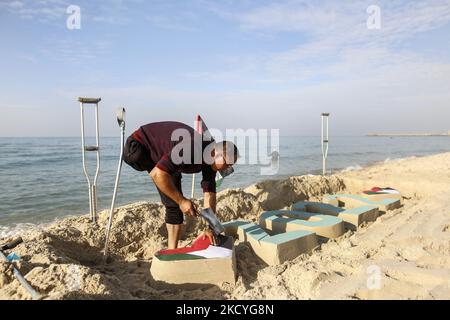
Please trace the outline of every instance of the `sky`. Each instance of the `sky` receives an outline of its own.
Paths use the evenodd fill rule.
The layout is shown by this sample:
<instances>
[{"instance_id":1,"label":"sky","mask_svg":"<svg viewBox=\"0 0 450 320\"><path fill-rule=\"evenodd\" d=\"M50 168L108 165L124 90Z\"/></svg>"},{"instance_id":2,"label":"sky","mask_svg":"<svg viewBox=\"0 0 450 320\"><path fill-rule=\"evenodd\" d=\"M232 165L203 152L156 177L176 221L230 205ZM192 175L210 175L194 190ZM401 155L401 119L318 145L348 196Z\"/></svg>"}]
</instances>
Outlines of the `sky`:
<instances>
[{"instance_id":1,"label":"sky","mask_svg":"<svg viewBox=\"0 0 450 320\"><path fill-rule=\"evenodd\" d=\"M280 135L320 135L320 113L330 112L330 135L362 135L372 132L437 132L450 130L450 0L408 1L397 0L371 1L290 0L286 1L242 0L107 0L103 1L59 0L0 0L0 107L1 115L0 136L80 136L80 113L77 96L100 97L100 130L102 136L117 136L120 132L115 119L115 109L120 106L127 109L127 131L131 132L142 124L156 121L171 120L193 124L197 114L201 114L209 127L221 129L280 129ZM67 21L74 21L70 5L79 7L79 28L68 28ZM86 117L88 136L92 131L92 109ZM379 10L379 16L373 10L374 4Z\"/></svg>"}]
</instances>

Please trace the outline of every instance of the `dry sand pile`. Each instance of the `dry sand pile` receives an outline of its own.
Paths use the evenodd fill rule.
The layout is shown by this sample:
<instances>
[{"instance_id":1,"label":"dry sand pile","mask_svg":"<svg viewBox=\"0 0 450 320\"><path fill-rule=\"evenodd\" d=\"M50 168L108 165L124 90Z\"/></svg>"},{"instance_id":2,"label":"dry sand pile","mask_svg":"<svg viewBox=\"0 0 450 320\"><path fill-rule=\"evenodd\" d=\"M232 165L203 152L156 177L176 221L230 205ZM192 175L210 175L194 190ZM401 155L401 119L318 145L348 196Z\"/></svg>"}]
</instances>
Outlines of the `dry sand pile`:
<instances>
[{"instance_id":1,"label":"dry sand pile","mask_svg":"<svg viewBox=\"0 0 450 320\"><path fill-rule=\"evenodd\" d=\"M239 218L254 221L263 210L282 209L300 200L320 200L323 194L345 191L354 192L374 186L398 188L407 197L402 208L389 212L356 232L349 231L341 238L323 243L319 249L278 266L267 267L245 243L236 247L238 272L237 284L199 286L167 285L153 281L149 272L153 254L166 245L163 208L160 204L142 202L121 207L115 215L110 244L112 263L101 264L107 211L100 213L99 224L93 227L86 216L66 218L47 227L28 231L21 235L25 241L13 250L22 257L19 267L30 283L48 299L253 299L354 298L450 298L449 280L450 276L450 197L450 154L396 161L331 177L309 176L294 177L280 181L266 181L241 189L226 190L218 193L218 215L223 222ZM13 276L9 265L0 262L0 299L29 299L30 297ZM381 272L381 289L367 290L367 268L371 265L378 266ZM199 220L188 219L182 245L188 244L198 233L200 226Z\"/></svg>"}]
</instances>

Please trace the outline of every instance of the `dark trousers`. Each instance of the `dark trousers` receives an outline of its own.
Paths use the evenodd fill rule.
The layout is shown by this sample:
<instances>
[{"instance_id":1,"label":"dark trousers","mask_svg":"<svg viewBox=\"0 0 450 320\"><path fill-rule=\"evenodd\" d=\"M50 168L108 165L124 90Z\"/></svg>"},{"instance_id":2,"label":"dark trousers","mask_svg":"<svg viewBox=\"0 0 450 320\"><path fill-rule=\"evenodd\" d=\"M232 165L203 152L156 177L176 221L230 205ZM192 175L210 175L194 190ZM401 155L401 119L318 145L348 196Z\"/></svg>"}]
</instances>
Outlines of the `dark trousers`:
<instances>
[{"instance_id":1,"label":"dark trousers","mask_svg":"<svg viewBox=\"0 0 450 320\"><path fill-rule=\"evenodd\" d=\"M123 158L124 162L131 166L133 168L138 171L145 171L149 172L156 166L151 157L149 152L141 143L130 136L127 140L124 147ZM183 224L183 214L176 202L162 192L157 188L161 198L161 201L165 207L166 214L165 217L165 222L169 224ZM177 190L182 193L181 181L182 175L179 173L171 176Z\"/></svg>"},{"instance_id":2,"label":"dark trousers","mask_svg":"<svg viewBox=\"0 0 450 320\"><path fill-rule=\"evenodd\" d=\"M183 214L179 207L177 203L169 197L163 193L157 188L161 198L161 200L165 208L166 215L165 216L165 222L171 224L183 224ZM180 174L171 176L173 180L176 189L182 194L182 188L181 183L182 175Z\"/></svg>"}]
</instances>

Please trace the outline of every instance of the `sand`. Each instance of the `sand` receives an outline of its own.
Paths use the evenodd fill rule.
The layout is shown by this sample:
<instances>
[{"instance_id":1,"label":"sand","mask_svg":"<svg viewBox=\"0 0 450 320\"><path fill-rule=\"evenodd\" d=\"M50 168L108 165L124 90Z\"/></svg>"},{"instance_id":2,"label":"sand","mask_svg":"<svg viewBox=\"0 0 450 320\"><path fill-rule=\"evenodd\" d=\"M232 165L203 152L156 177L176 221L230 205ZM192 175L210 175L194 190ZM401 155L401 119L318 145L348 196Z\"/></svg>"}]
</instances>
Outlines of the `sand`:
<instances>
[{"instance_id":1,"label":"sand","mask_svg":"<svg viewBox=\"0 0 450 320\"><path fill-rule=\"evenodd\" d=\"M384 214L374 222L364 225L357 231L347 231L342 237L322 243L320 248L277 266L267 266L254 254L247 244L239 244L236 249L238 279L235 284L223 283L219 285L169 285L154 281L151 277L149 271L154 252L166 246L166 235L163 217L163 207L157 203L140 202L121 207L115 215L110 244L112 261L106 265L101 263L107 211L100 212L98 225L92 225L86 216L66 218L44 227L32 229L20 234L25 241L13 250L23 258L18 266L31 284L48 299L450 299L450 152L433 156L390 161L357 170L342 172L329 177L313 176L296 176L280 181L266 181L241 189L226 190L218 193L218 215L222 221L242 219L256 222L259 214L264 210L283 209L300 200L321 200L324 194L342 192L355 193L374 186L397 188L404 196L402 207ZM0 299L31 299L28 294L13 277L10 264L0 263ZM199 220L189 219L186 223L182 245L186 245L198 235ZM0 244L10 239L1 239Z\"/></svg>"}]
</instances>

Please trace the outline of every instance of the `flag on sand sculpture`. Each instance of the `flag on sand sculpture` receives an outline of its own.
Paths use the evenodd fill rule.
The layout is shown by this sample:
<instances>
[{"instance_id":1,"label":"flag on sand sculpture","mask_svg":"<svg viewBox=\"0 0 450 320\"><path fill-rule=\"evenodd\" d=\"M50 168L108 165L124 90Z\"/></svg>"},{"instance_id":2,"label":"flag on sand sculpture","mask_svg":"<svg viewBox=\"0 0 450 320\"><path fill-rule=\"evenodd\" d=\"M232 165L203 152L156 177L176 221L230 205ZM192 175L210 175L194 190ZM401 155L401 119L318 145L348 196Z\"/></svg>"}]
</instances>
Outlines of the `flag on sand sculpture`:
<instances>
[{"instance_id":1,"label":"flag on sand sculpture","mask_svg":"<svg viewBox=\"0 0 450 320\"><path fill-rule=\"evenodd\" d=\"M155 257L163 261L186 260L206 259L215 258L226 258L232 256L232 238L230 238L224 243L220 246L215 246L211 244L210 240L202 235L196 238L191 246L182 248L161 250L156 253Z\"/></svg>"},{"instance_id":2,"label":"flag on sand sculpture","mask_svg":"<svg viewBox=\"0 0 450 320\"><path fill-rule=\"evenodd\" d=\"M382 188L378 187L373 187L373 188L369 190L363 191L364 194L372 195L379 194L399 194L401 193L397 190L389 187Z\"/></svg>"}]
</instances>

